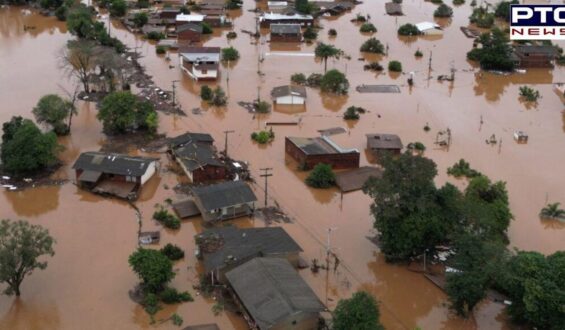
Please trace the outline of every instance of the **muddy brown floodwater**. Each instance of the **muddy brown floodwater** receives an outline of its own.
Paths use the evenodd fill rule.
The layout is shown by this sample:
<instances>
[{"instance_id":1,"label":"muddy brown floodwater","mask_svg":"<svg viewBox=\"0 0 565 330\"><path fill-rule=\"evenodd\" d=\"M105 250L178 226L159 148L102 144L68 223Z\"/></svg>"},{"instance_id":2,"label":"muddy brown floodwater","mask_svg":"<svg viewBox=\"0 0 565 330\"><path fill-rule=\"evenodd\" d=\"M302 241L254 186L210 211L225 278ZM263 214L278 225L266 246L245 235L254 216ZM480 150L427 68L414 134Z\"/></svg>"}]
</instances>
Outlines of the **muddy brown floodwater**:
<instances>
[{"instance_id":1,"label":"muddy brown floodwater","mask_svg":"<svg viewBox=\"0 0 565 330\"><path fill-rule=\"evenodd\" d=\"M262 30L261 42L256 46L240 29L253 30L255 15L247 10L255 8L255 1L245 1L243 10L231 12L238 38L229 42L241 52L241 60L223 67L218 84L228 92L229 106L219 109L204 107L198 96L200 86L179 72L176 54L170 53L171 61L156 55L152 44L135 37L114 21L112 33L143 54L142 63L158 85L167 89L173 80L180 79L178 99L188 116L160 116L161 131L172 137L188 130L206 132L215 136L219 148L223 148L223 130L236 130L229 138L229 152L234 158L248 160L256 178L261 167L272 167L274 175L269 181L270 203L278 203L295 221L282 225L303 248L305 259L324 259L327 228L332 228L332 248L342 260L337 272L312 274L308 269L300 272L331 310L340 298L360 289L369 291L381 301L382 321L388 329L410 329L416 326L426 329L500 329L509 327L500 304L482 303L471 320L462 320L449 312L445 294L423 277L400 266L386 264L378 249L365 237L373 235L369 211L370 199L359 191L342 195L336 190L313 190L303 184L306 173L296 171L297 164L284 155L284 136L316 136L318 129L344 125L350 132L332 137L339 145L364 149L366 132L398 133L405 143L421 140L428 148L424 154L438 163L438 185L450 180L462 188L465 183L446 176L446 169L462 157L494 180L506 180L514 219L508 231L512 247L549 253L565 249L564 226L551 222L541 222L536 215L547 201L565 202L565 180L561 172L565 161L564 105L552 90L552 83L565 81L562 67L507 76L481 74L464 56L473 44L458 28L467 25L470 8L468 4L454 8L454 19L437 21L446 29L442 37L399 38L395 32L400 24L431 20L435 5L419 0L404 0L405 17L386 17L382 1L367 1L339 18L322 18L319 39L343 49L352 59L329 60L328 67L346 72L351 85L349 96L335 97L309 88L306 111L279 109L267 115L251 115L236 102L268 97L272 87L289 83L290 74L322 72L323 65L310 56L283 56L279 52L313 53L314 45L289 46L268 43L268 31ZM56 253L46 270L36 272L24 280L21 299L0 296L0 329L101 329L173 328L170 321L152 326L142 308L129 299L128 292L138 281L127 265L127 257L136 247L137 220L135 211L126 203L92 195L71 184L0 193L0 218L24 218L48 228L57 240ZM62 23L16 8L1 8L0 13L0 122L14 115L31 116L31 109L41 95L69 90L72 85L58 67L57 53L71 37ZM72 135L60 141L66 148L62 156L65 166L54 176L73 179L70 167L80 152L99 149L105 139L93 104L81 103L79 114L73 123ZM198 265L194 257L193 235L202 230L200 219L184 222L179 232L164 231L161 244L176 243L186 250L186 259L174 265L177 273L173 286L190 292L198 277ZM195 295L195 302L165 308L156 317L161 320L176 312L184 318L184 325L215 322L223 329L245 329L244 320L226 311L215 317L210 309L214 302ZM172 188L181 180L162 166L160 173L149 182L137 204L142 213L143 231L159 228L150 217L155 204L174 197ZM369 36L358 33L358 26L349 21L358 13L368 13L379 31L374 35L390 48L387 56L370 57L359 53L359 46ZM415 71L415 86L410 89L406 83L407 75L376 74L363 70L364 63L357 58L378 59L384 64L393 59L401 60L405 72ZM297 127L275 127L276 141L265 147L259 147L248 138L251 131L262 129L268 120L301 120ZM536 108L528 109L518 101L518 87L525 84L534 84L543 96ZM353 89L359 84L400 84L401 94L359 94ZM356 124L345 124L340 115L349 105L361 106L369 110ZM453 142L449 150L434 147L436 132L448 128L452 130ZM207 46L227 46L226 30L218 30L203 43ZM438 82L427 75L449 74L451 67L457 68L455 83ZM517 129L526 131L531 139L525 146L514 143L512 133ZM500 151L484 142L493 133L504 142ZM234 222L240 226L265 226L260 220L241 219ZM328 39L326 29L337 28L338 37ZM262 182L253 186L261 201L263 197ZM198 116L189 111L197 106L206 109ZM418 48L425 54L421 60L412 56ZM432 72L427 72L430 53L432 57ZM422 129L428 123L432 130L428 134ZM23 25L36 27L24 32ZM363 155L361 164L369 163Z\"/></svg>"}]
</instances>

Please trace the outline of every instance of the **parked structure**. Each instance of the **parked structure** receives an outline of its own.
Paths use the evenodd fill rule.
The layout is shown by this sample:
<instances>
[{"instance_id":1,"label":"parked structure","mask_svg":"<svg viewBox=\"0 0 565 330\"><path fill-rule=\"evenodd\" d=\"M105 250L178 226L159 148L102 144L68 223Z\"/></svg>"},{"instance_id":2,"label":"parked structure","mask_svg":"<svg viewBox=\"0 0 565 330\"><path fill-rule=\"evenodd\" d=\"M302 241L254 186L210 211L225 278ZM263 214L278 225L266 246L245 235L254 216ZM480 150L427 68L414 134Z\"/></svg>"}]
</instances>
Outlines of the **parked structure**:
<instances>
[{"instance_id":1,"label":"parked structure","mask_svg":"<svg viewBox=\"0 0 565 330\"><path fill-rule=\"evenodd\" d=\"M366 134L367 142L367 149L374 153L386 152L390 152L394 154L400 154L403 147L400 137L398 135L390 134Z\"/></svg>"},{"instance_id":2,"label":"parked structure","mask_svg":"<svg viewBox=\"0 0 565 330\"><path fill-rule=\"evenodd\" d=\"M388 15L396 16L401 15L403 15L402 9L402 5L399 3L391 2L387 2L389 3L385 3L385 10Z\"/></svg>"},{"instance_id":3,"label":"parked structure","mask_svg":"<svg viewBox=\"0 0 565 330\"><path fill-rule=\"evenodd\" d=\"M421 34L428 35L436 35L443 34L443 31L439 25L435 23L431 22L422 22L415 24L415 25Z\"/></svg>"},{"instance_id":4,"label":"parked structure","mask_svg":"<svg viewBox=\"0 0 565 330\"><path fill-rule=\"evenodd\" d=\"M306 88L303 86L286 85L276 87L271 91L271 95L275 103L281 105L304 105L306 100Z\"/></svg>"},{"instance_id":5,"label":"parked structure","mask_svg":"<svg viewBox=\"0 0 565 330\"><path fill-rule=\"evenodd\" d=\"M360 159L360 152L356 149L343 149L336 144L326 136L313 138L291 137L285 137L285 147L286 153L296 160L301 168L306 169L310 169L320 163L330 164L335 169L358 168Z\"/></svg>"},{"instance_id":6,"label":"parked structure","mask_svg":"<svg viewBox=\"0 0 565 330\"><path fill-rule=\"evenodd\" d=\"M192 193L196 204L202 215L203 220L206 222L226 220L239 217L251 215L254 211L257 198L249 186L244 181L229 181L206 186L192 187Z\"/></svg>"},{"instance_id":7,"label":"parked structure","mask_svg":"<svg viewBox=\"0 0 565 330\"><path fill-rule=\"evenodd\" d=\"M520 45L514 47L513 58L517 67L524 68L538 68L553 67L553 61L558 55L556 48L553 46L529 45Z\"/></svg>"},{"instance_id":8,"label":"parked structure","mask_svg":"<svg viewBox=\"0 0 565 330\"><path fill-rule=\"evenodd\" d=\"M158 158L134 157L126 155L97 152L83 152L72 166L75 171L76 180L79 187L85 188L97 193L114 195L121 198L128 199L136 199L140 189L156 172Z\"/></svg>"},{"instance_id":9,"label":"parked structure","mask_svg":"<svg viewBox=\"0 0 565 330\"><path fill-rule=\"evenodd\" d=\"M303 251L300 246L293 240L283 228L279 227L247 228L238 228L233 226L209 229L200 234L195 236L196 243L198 248L197 253L198 258L203 261L205 271L214 281L225 282L225 273L234 268L256 257L264 256L267 257L276 257L285 259L295 267L298 267L299 259L299 253Z\"/></svg>"},{"instance_id":10,"label":"parked structure","mask_svg":"<svg viewBox=\"0 0 565 330\"><path fill-rule=\"evenodd\" d=\"M220 47L185 47L180 49L179 48L180 68L192 78L196 80L214 80L218 77L220 57Z\"/></svg>"},{"instance_id":11,"label":"parked structure","mask_svg":"<svg viewBox=\"0 0 565 330\"><path fill-rule=\"evenodd\" d=\"M268 28L272 24L298 24L303 27L313 26L314 22L314 18L310 15L304 15L298 14L288 15L272 13L266 13L261 17L259 19L261 27Z\"/></svg>"},{"instance_id":12,"label":"parked structure","mask_svg":"<svg viewBox=\"0 0 565 330\"><path fill-rule=\"evenodd\" d=\"M301 26L298 24L271 24L270 29L270 42L298 42L302 41Z\"/></svg>"},{"instance_id":13,"label":"parked structure","mask_svg":"<svg viewBox=\"0 0 565 330\"><path fill-rule=\"evenodd\" d=\"M226 273L226 277L229 283L245 312L249 317L250 328L263 330L270 329L291 329L304 330L317 329L320 313L326 309L316 295L308 285L286 260L278 258L256 258Z\"/></svg>"},{"instance_id":14,"label":"parked structure","mask_svg":"<svg viewBox=\"0 0 565 330\"><path fill-rule=\"evenodd\" d=\"M200 42L203 29L202 25L198 24L191 23L187 23L177 27L176 31L177 33L177 39L179 44L186 43Z\"/></svg>"}]
</instances>

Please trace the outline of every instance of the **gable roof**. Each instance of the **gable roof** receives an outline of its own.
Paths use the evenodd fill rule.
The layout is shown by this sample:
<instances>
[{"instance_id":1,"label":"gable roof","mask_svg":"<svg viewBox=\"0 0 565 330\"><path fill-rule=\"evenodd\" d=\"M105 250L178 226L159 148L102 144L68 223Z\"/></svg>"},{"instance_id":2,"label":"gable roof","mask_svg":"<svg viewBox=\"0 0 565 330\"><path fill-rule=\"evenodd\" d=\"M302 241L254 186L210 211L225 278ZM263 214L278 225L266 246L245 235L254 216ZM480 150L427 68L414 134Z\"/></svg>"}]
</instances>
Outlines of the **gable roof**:
<instances>
[{"instance_id":1,"label":"gable roof","mask_svg":"<svg viewBox=\"0 0 565 330\"><path fill-rule=\"evenodd\" d=\"M301 248L282 227L245 228L239 228L232 226L209 229L197 236L197 240L205 244L206 241L211 242L221 242L221 247L213 251L202 251L203 260L206 272L221 269L233 263L241 263L258 256L279 255L302 252Z\"/></svg>"},{"instance_id":2,"label":"gable roof","mask_svg":"<svg viewBox=\"0 0 565 330\"><path fill-rule=\"evenodd\" d=\"M177 33L183 32L188 30L193 31L197 33L202 33L203 29L202 25L191 23L188 23L181 25L176 28Z\"/></svg>"},{"instance_id":3,"label":"gable roof","mask_svg":"<svg viewBox=\"0 0 565 330\"><path fill-rule=\"evenodd\" d=\"M175 155L189 171L193 171L197 169L207 165L216 166L223 166L223 164L217 159L215 151L212 145L208 144L198 143L190 143L182 146L173 150L173 152Z\"/></svg>"},{"instance_id":4,"label":"gable roof","mask_svg":"<svg viewBox=\"0 0 565 330\"><path fill-rule=\"evenodd\" d=\"M178 50L180 55L184 57L187 61L192 62L220 62L220 47L184 47Z\"/></svg>"},{"instance_id":5,"label":"gable roof","mask_svg":"<svg viewBox=\"0 0 565 330\"><path fill-rule=\"evenodd\" d=\"M437 29L440 30L440 26L438 24L431 22L422 22L415 24L415 25L420 32L425 32L425 31Z\"/></svg>"},{"instance_id":6,"label":"gable roof","mask_svg":"<svg viewBox=\"0 0 565 330\"><path fill-rule=\"evenodd\" d=\"M168 144L173 148L178 147L188 143L207 143L212 144L214 141L213 137L209 134L205 133L196 133L188 132L170 139Z\"/></svg>"},{"instance_id":7,"label":"gable roof","mask_svg":"<svg viewBox=\"0 0 565 330\"><path fill-rule=\"evenodd\" d=\"M179 22L201 22L204 20L205 16L206 15L192 14L178 14L176 17L176 21Z\"/></svg>"},{"instance_id":8,"label":"gable roof","mask_svg":"<svg viewBox=\"0 0 565 330\"><path fill-rule=\"evenodd\" d=\"M311 138L295 137L286 137L287 141L288 140L301 150L307 155L321 155L330 154L353 153L359 153L358 149L348 149L342 148L326 136Z\"/></svg>"},{"instance_id":9,"label":"gable roof","mask_svg":"<svg viewBox=\"0 0 565 330\"><path fill-rule=\"evenodd\" d=\"M150 165L152 163L158 160L157 158L135 157L127 155L97 152L85 152L80 154L79 158L75 162L72 169L79 170L83 170L93 172L97 172L117 175L136 176L134 177L141 176L146 172Z\"/></svg>"},{"instance_id":10,"label":"gable roof","mask_svg":"<svg viewBox=\"0 0 565 330\"><path fill-rule=\"evenodd\" d=\"M291 96L289 95L298 96L304 98L306 98L306 88L303 86L287 85L283 85L285 86L279 86L272 89L271 94L272 97L275 98L286 96Z\"/></svg>"},{"instance_id":11,"label":"gable roof","mask_svg":"<svg viewBox=\"0 0 565 330\"><path fill-rule=\"evenodd\" d=\"M544 55L552 57L557 55L557 50L554 46L534 45L516 45L518 46L514 46L514 48L515 52L521 55L538 54Z\"/></svg>"},{"instance_id":12,"label":"gable roof","mask_svg":"<svg viewBox=\"0 0 565 330\"><path fill-rule=\"evenodd\" d=\"M229 181L210 185L191 188L197 204L203 207L204 211L209 211L226 207L247 203L256 201L257 199L250 187L244 181Z\"/></svg>"},{"instance_id":13,"label":"gable roof","mask_svg":"<svg viewBox=\"0 0 565 330\"><path fill-rule=\"evenodd\" d=\"M301 312L308 313L317 313L323 311L325 308L316 295L308 285L293 268L286 259L278 258L256 258L230 271L226 275L229 282L250 315L255 321L260 329L269 329L290 316Z\"/></svg>"},{"instance_id":14,"label":"gable roof","mask_svg":"<svg viewBox=\"0 0 565 330\"><path fill-rule=\"evenodd\" d=\"M385 3L385 10L388 15L402 15L403 13L401 4L392 2L387 2L389 3Z\"/></svg>"},{"instance_id":15,"label":"gable roof","mask_svg":"<svg viewBox=\"0 0 565 330\"><path fill-rule=\"evenodd\" d=\"M402 149L403 145L399 136L394 134L366 134L367 140L367 144L370 149Z\"/></svg>"},{"instance_id":16,"label":"gable roof","mask_svg":"<svg viewBox=\"0 0 565 330\"><path fill-rule=\"evenodd\" d=\"M273 34L288 34L299 35L301 32L301 28L300 24L271 24L270 27L270 32Z\"/></svg>"}]
</instances>

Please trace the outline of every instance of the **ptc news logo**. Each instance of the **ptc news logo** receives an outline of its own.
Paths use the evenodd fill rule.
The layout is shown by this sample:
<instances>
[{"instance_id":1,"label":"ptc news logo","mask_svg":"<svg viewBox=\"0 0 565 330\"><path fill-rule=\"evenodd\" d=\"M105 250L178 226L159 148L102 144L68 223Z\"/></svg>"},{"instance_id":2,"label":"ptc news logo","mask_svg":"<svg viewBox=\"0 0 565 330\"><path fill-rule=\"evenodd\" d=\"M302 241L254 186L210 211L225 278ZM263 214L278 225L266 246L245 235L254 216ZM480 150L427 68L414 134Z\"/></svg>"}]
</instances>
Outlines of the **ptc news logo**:
<instances>
[{"instance_id":1,"label":"ptc news logo","mask_svg":"<svg viewBox=\"0 0 565 330\"><path fill-rule=\"evenodd\" d=\"M565 5L511 5L510 30L510 38L513 40L565 40Z\"/></svg>"}]
</instances>

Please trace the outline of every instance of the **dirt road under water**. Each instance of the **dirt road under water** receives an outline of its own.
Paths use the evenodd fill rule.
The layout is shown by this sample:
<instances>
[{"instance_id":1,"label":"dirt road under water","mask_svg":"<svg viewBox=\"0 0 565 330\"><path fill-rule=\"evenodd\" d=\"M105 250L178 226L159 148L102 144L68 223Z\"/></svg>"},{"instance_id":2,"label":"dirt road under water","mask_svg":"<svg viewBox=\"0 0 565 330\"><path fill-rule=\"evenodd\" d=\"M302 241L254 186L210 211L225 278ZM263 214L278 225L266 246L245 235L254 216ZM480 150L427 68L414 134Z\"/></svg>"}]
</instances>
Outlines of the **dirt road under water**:
<instances>
[{"instance_id":1,"label":"dirt road under water","mask_svg":"<svg viewBox=\"0 0 565 330\"><path fill-rule=\"evenodd\" d=\"M223 148L223 130L236 130L229 138L229 155L248 161L256 178L261 167L272 167L274 175L269 182L269 194L295 221L290 224L281 224L303 248L305 259L324 259L327 228L338 227L332 234L332 247L342 260L337 272L312 274L308 269L300 273L332 310L339 299L358 289L368 290L380 300L383 324L389 329L408 329L418 326L424 329L495 329L508 327L500 305L488 303L479 306L474 319L462 320L449 313L445 295L422 276L401 266L387 265L375 246L365 237L373 235L369 211L370 199L360 191L342 195L335 189L320 191L307 188L302 181L307 173L296 171L296 164L284 154L284 136L316 136L318 129L344 125L350 132L332 137L340 145L364 150L366 133L397 133L405 142L422 141L427 147L425 154L438 164L438 185L450 180L463 188L464 183L447 177L445 170L462 157L494 180L506 180L514 219L508 233L513 247L547 253L565 249L564 225L539 220L537 214L546 201L565 201L565 180L561 172L565 159L564 106L550 84L565 81L565 73L559 66L553 70L534 70L512 76L482 75L464 57L473 44L458 28L468 24L469 4L454 8L455 15L451 21L438 21L446 29L442 37L397 38L396 30L401 24L431 20L435 5L424 1L404 0L405 17L384 16L384 5L379 1L367 1L342 17L322 19L319 40L332 42L350 55L351 59L329 60L328 67L346 72L351 85L349 96L335 97L309 88L306 110L278 109L269 115L251 115L236 102L268 97L272 87L289 83L290 74L323 72L323 64L307 56L283 56L277 51L313 52L315 45L295 47L268 43L268 31L263 30L260 45L252 45L250 37L239 30L254 30L254 1L245 1L243 10L232 12L238 37L230 43L241 52L241 60L222 67L219 83L229 94L229 106L219 109L206 107L198 97L200 86L179 72L176 54L170 53L171 61L156 55L152 44L138 39L114 23L111 32L143 54L142 63L158 85L166 89L174 79L180 79L178 98L188 117L160 116L161 131L172 137L188 130L212 133L219 148ZM55 257L49 261L49 267L26 278L21 299L0 296L0 329L152 328L145 312L127 296L137 280L127 265L127 256L135 249L138 226L135 212L128 204L91 195L71 184L0 193L0 218L24 218L48 228L57 240ZM71 37L60 22L33 14L23 15L21 7L0 10L0 122L16 114L31 117L31 110L41 95L73 88L71 83L58 67L57 53ZM55 176L73 179L70 167L80 152L99 149L105 139L93 104L82 103L70 136L60 141L67 147L62 156L65 165ZM177 273L173 286L190 292L198 277L193 235L202 230L200 219L186 221L178 232L163 230L162 245L172 241L186 250L186 259L174 265ZM166 308L156 318L167 318L175 311L184 318L184 325L215 322L223 329L246 328L241 318L227 311L215 317L210 309L214 302L197 296L194 302ZM176 175L162 167L159 175L150 180L137 204L142 213L143 230L159 228L150 218L155 204L174 197L172 189L179 181ZM389 56L364 56L357 49L368 36L358 33L358 26L350 22L356 13L368 13L379 31L374 35L389 47ZM358 58L377 59L386 66L389 60L402 60L404 72L415 71L415 86L410 89L406 83L407 75L375 74L364 70ZM251 131L263 129L267 120L300 120L299 126L275 127L276 140L268 146L258 146L249 139ZM518 87L533 84L543 96L536 108L528 109L518 101ZM400 84L401 94L359 94L353 88L359 84ZM345 123L340 115L351 104L370 110L356 123ZM453 142L449 150L434 147L436 132L448 128L453 132ZM218 31L203 43L207 46L227 46L226 31ZM516 145L511 136L516 129L527 131L531 139L527 145ZM455 83L435 81L438 74L449 74L451 67L457 68ZM492 133L503 140L501 151L484 143ZM242 219L235 222L238 226L265 226L260 220ZM337 38L328 39L326 30L333 27L338 30ZM253 187L262 201L262 181ZM412 56L418 48L425 54L421 60ZM190 110L198 106L206 110L194 116ZM432 56L432 72L428 72L430 52ZM427 122L432 130L426 134L423 129ZM158 327L174 328L169 321ZM24 32L24 25L36 27ZM362 166L369 161L362 155Z\"/></svg>"}]
</instances>

